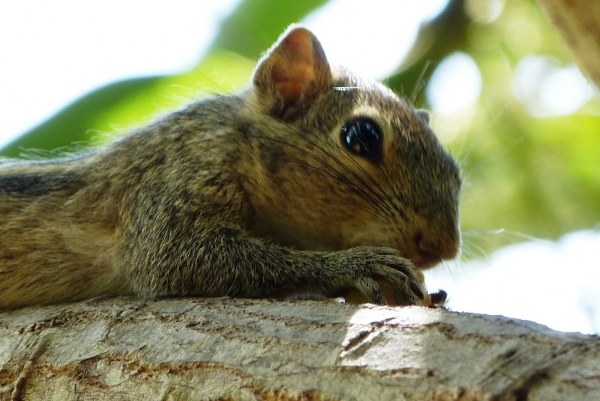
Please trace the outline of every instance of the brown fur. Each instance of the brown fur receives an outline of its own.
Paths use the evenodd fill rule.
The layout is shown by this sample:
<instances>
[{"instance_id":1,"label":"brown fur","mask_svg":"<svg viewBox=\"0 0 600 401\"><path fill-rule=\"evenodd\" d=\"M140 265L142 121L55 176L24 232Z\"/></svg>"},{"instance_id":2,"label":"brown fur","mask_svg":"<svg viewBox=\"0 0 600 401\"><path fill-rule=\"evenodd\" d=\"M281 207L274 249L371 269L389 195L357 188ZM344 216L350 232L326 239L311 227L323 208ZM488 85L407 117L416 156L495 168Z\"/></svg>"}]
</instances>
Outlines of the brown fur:
<instances>
[{"instance_id":1,"label":"brown fur","mask_svg":"<svg viewBox=\"0 0 600 401\"><path fill-rule=\"evenodd\" d=\"M82 299L110 292L146 296L231 296L268 297L307 291L333 296L355 287L372 302L384 302L378 283L384 281L391 285L395 298L391 303L420 304L426 292L414 268L425 268L441 260L454 257L459 248L458 203L460 180L458 168L430 130L427 117L378 83L362 79L343 69L332 70L317 39L306 29L293 25L259 63L251 87L238 95L217 97L197 102L125 137L104 149L72 159L8 165L0 170L0 309ZM375 162L349 152L340 142L340 129L348 119L359 116L371 117L383 130L381 160Z\"/></svg>"}]
</instances>

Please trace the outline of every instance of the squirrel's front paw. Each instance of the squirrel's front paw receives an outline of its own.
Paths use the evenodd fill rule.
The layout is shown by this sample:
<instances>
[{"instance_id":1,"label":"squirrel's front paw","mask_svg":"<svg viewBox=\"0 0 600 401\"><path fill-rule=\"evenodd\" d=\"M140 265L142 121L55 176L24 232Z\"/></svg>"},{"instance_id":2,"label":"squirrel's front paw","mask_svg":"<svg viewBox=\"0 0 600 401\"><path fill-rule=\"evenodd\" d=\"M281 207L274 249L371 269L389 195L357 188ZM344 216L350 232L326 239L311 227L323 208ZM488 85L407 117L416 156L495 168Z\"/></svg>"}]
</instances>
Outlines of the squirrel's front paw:
<instances>
[{"instance_id":1,"label":"squirrel's front paw","mask_svg":"<svg viewBox=\"0 0 600 401\"><path fill-rule=\"evenodd\" d=\"M334 282L335 290L342 288L349 288L349 292L345 297L355 301L364 301L382 304L386 303L394 305L422 305L427 294L424 284L410 261L402 257L396 250L388 248L366 247L358 247L334 253L336 270L346 273L340 277L340 282Z\"/></svg>"}]
</instances>

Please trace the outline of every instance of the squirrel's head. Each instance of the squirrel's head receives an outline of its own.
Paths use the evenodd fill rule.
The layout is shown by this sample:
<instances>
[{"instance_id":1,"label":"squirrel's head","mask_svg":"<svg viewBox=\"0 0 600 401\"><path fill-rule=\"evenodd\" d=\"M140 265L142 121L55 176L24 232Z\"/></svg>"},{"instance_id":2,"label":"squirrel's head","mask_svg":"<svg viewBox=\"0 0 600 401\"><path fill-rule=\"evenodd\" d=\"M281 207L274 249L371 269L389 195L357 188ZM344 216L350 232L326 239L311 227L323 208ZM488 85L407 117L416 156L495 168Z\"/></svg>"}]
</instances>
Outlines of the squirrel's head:
<instances>
[{"instance_id":1,"label":"squirrel's head","mask_svg":"<svg viewBox=\"0 0 600 401\"><path fill-rule=\"evenodd\" d=\"M335 250L364 245L396 248L419 268L429 268L444 259L454 258L459 249L458 205L461 182L459 168L452 158L444 149L428 125L428 112L417 110L383 85L357 76L342 68L331 68L317 38L305 28L296 25L290 27L260 61L253 76L253 84L246 94L248 124L245 132L253 141L253 149L246 175L256 215L254 230L262 236L284 245L313 250Z\"/></svg>"}]
</instances>

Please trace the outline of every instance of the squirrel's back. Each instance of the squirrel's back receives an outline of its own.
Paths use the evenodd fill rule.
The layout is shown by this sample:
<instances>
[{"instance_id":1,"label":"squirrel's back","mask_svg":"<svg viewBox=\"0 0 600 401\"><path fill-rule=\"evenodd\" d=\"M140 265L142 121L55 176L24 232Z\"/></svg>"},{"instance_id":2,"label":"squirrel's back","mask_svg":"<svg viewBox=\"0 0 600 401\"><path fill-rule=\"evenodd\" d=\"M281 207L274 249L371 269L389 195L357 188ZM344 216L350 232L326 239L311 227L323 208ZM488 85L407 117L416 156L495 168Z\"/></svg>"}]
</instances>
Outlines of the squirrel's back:
<instances>
[{"instance_id":1,"label":"squirrel's back","mask_svg":"<svg viewBox=\"0 0 600 401\"><path fill-rule=\"evenodd\" d=\"M242 102L238 97L217 97L192 104L99 150L57 160L7 163L0 167L0 236L3 240L0 249L0 308L87 298L105 293L132 293L132 286L115 270L126 227L145 194L167 184L174 186L192 185L210 177L214 180L228 180L226 169L219 167L229 165L226 155L237 153L233 150L224 153L224 148L236 143L230 139L231 133L214 127L228 127ZM147 218L158 213L150 205Z\"/></svg>"}]
</instances>

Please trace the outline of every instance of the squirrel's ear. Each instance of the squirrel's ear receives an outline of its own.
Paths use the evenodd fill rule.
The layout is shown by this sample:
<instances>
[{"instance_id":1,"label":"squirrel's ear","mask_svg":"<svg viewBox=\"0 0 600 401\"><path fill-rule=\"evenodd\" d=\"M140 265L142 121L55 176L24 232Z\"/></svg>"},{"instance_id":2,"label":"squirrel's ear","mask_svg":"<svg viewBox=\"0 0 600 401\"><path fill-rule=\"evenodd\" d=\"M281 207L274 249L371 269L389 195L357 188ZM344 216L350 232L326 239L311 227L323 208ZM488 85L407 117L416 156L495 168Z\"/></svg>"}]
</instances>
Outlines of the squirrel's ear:
<instances>
[{"instance_id":1,"label":"squirrel's ear","mask_svg":"<svg viewBox=\"0 0 600 401\"><path fill-rule=\"evenodd\" d=\"M332 77L331 70L322 47L316 37L309 30L297 25L292 25L287 30L260 61L253 75L253 84L260 97L270 98L271 112L281 115L291 108L302 107L315 98L322 92L332 86Z\"/></svg>"}]
</instances>

